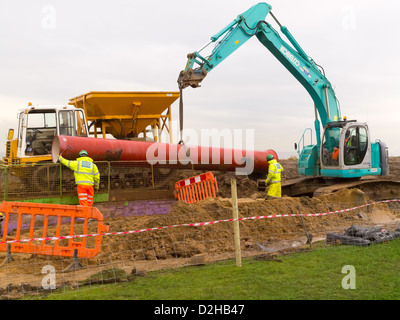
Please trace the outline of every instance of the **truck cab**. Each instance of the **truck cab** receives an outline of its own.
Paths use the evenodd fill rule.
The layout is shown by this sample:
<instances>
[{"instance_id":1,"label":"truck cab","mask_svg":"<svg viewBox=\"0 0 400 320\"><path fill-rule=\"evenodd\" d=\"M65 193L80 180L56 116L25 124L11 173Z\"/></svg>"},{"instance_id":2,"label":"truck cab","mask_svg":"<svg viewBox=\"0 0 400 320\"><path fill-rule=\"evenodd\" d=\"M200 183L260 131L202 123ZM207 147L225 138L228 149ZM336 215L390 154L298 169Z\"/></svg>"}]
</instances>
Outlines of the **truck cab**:
<instances>
[{"instance_id":1,"label":"truck cab","mask_svg":"<svg viewBox=\"0 0 400 320\"><path fill-rule=\"evenodd\" d=\"M33 106L28 103L28 107L19 111L18 116L18 127L17 136L14 138L14 130L10 128L6 148L6 155L3 159L3 164L20 163L33 163L51 160L51 149L54 136L59 135L88 137L88 133L85 115L83 109L78 109L72 106Z\"/></svg>"}]
</instances>

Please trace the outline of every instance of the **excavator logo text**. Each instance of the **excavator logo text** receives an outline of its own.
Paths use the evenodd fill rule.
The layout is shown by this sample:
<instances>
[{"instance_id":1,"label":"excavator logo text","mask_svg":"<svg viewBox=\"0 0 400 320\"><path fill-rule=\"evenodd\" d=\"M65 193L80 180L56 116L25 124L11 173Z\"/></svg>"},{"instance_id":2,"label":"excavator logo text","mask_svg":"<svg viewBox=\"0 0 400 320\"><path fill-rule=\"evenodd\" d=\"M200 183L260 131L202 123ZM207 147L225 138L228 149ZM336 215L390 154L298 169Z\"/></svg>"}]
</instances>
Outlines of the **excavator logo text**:
<instances>
[{"instance_id":1,"label":"excavator logo text","mask_svg":"<svg viewBox=\"0 0 400 320\"><path fill-rule=\"evenodd\" d=\"M281 52L294 64L298 67L300 66L300 62L296 59L292 53L282 45L280 49Z\"/></svg>"}]
</instances>

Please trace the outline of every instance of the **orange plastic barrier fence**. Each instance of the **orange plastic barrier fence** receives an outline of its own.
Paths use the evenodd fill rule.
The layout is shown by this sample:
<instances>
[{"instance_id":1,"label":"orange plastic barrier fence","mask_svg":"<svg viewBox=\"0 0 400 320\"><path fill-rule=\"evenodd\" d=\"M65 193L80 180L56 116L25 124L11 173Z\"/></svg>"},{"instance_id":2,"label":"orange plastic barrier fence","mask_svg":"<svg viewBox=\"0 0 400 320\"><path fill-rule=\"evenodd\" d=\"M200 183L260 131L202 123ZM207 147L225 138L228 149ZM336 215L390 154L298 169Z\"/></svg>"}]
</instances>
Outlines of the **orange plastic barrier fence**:
<instances>
[{"instance_id":1,"label":"orange plastic barrier fence","mask_svg":"<svg viewBox=\"0 0 400 320\"><path fill-rule=\"evenodd\" d=\"M87 237L78 238L82 241L74 241L78 237L62 240L62 236L86 235L89 227L94 227L97 221L97 230L96 234L101 234L109 231L109 226L103 224L103 216L97 208L80 206L16 202L3 202L0 206L0 210L4 215L4 222L2 230L2 243L0 243L0 251L7 252L7 245L11 245L11 253L25 253L69 257L73 257L75 249L77 252L77 257L86 258L94 258L101 250L101 244L102 236L98 235L95 240L95 244L93 248L87 247ZM48 236L48 228L51 221L56 227L55 235ZM74 233L76 227L79 222L83 229L83 233ZM67 246L60 245L60 241L69 242ZM26 233L20 234L25 229L30 231ZM20 241L18 240L31 240L29 241ZM42 230L41 234L37 231ZM41 226L34 226L38 224ZM54 243L52 246L50 242Z\"/></svg>"},{"instance_id":2,"label":"orange plastic barrier fence","mask_svg":"<svg viewBox=\"0 0 400 320\"><path fill-rule=\"evenodd\" d=\"M188 203L195 203L206 198L211 197L216 197L218 190L217 180L211 172L208 172L203 174L176 182L175 187L175 196L178 200L182 200Z\"/></svg>"}]
</instances>

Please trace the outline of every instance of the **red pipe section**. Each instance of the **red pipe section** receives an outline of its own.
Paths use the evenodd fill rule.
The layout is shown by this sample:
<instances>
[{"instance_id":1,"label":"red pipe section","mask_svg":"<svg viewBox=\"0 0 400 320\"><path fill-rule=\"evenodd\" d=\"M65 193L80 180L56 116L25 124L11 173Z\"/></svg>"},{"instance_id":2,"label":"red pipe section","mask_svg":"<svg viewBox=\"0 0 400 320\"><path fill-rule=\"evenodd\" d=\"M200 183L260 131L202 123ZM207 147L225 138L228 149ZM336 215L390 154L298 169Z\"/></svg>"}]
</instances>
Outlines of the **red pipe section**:
<instances>
[{"instance_id":1,"label":"red pipe section","mask_svg":"<svg viewBox=\"0 0 400 320\"><path fill-rule=\"evenodd\" d=\"M170 144L154 142L111 139L94 138L70 136L55 136L52 146L52 159L54 163L58 161L58 157L60 154L65 158L71 160L78 158L80 150L86 150L91 158L95 161L134 161L147 162L150 164L171 167L185 167L189 166L195 170L207 170L230 171L240 170L237 173L241 171L245 174L267 172L268 168L266 157L269 154L273 155L275 159L279 160L275 151L270 149L265 151L257 151L222 148L194 146L187 146L176 144Z\"/></svg>"}]
</instances>

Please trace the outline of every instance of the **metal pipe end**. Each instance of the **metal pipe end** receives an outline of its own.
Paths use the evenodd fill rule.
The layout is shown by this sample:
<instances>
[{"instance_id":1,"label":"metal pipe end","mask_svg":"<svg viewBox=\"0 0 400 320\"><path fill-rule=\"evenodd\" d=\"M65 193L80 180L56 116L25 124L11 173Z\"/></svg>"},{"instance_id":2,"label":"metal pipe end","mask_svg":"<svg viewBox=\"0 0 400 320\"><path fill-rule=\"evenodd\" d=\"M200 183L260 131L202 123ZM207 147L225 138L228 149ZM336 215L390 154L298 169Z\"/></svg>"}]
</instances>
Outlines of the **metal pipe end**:
<instances>
[{"instance_id":1,"label":"metal pipe end","mask_svg":"<svg viewBox=\"0 0 400 320\"><path fill-rule=\"evenodd\" d=\"M59 137L57 136L55 136L52 143L52 152L51 154L52 158L52 162L57 164L60 153L60 146Z\"/></svg>"}]
</instances>

